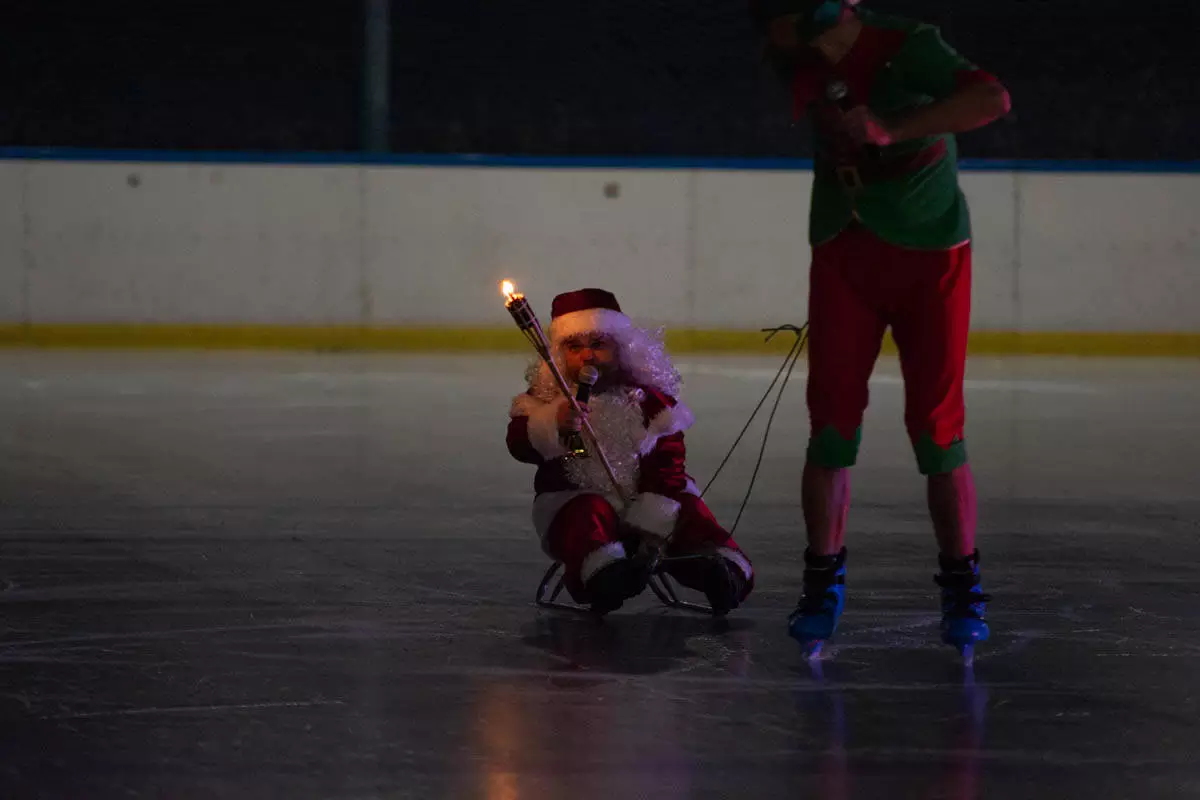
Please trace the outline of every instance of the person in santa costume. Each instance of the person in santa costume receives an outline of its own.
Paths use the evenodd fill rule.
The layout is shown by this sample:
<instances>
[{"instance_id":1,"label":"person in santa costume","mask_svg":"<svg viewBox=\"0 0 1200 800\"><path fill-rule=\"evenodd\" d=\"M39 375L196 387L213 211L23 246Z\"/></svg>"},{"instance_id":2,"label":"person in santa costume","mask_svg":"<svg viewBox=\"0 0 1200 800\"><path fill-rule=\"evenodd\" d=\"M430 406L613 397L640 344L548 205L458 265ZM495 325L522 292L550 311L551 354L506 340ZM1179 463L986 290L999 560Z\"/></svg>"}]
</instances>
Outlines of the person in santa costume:
<instances>
[{"instance_id":1,"label":"person in santa costume","mask_svg":"<svg viewBox=\"0 0 1200 800\"><path fill-rule=\"evenodd\" d=\"M512 401L506 446L515 459L537 466L533 520L545 553L564 564L565 586L575 599L603 615L645 590L656 548L669 558L690 555L698 557L661 562L663 570L681 584L706 594L715 614L722 615L739 606L754 585L752 563L709 511L687 471L684 432L695 422L692 413L678 398L681 380L658 335L634 325L608 290L587 288L562 294L554 298L548 335L554 359L575 394L581 369L591 366L600 373L584 410L627 498L633 498L626 509L595 454L575 455L567 446L581 425L545 363L539 359L527 370L528 390Z\"/></svg>"}]
</instances>

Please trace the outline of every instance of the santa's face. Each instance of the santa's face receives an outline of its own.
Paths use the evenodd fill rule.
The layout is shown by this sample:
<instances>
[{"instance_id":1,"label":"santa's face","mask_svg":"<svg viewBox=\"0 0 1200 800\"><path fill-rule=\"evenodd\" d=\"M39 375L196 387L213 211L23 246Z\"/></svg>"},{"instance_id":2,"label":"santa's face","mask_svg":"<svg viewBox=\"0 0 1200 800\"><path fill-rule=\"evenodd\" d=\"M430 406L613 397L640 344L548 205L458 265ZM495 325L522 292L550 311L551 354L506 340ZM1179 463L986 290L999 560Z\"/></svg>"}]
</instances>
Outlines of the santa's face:
<instances>
[{"instance_id":1,"label":"santa's face","mask_svg":"<svg viewBox=\"0 0 1200 800\"><path fill-rule=\"evenodd\" d=\"M601 376L596 385L601 386L605 380L617 367L617 349L615 340L610 336L602 334L585 334L568 338L563 344L567 379L573 383L577 382L580 369L586 365L595 367Z\"/></svg>"}]
</instances>

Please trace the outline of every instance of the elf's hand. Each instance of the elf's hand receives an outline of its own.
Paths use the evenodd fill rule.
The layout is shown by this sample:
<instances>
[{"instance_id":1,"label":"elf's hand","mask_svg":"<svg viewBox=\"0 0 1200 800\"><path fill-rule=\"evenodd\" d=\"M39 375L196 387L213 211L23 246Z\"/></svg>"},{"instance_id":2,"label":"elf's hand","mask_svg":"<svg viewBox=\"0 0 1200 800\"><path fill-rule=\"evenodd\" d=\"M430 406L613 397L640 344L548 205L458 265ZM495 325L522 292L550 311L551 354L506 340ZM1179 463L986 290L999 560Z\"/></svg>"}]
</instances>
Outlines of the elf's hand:
<instances>
[{"instance_id":1,"label":"elf's hand","mask_svg":"<svg viewBox=\"0 0 1200 800\"><path fill-rule=\"evenodd\" d=\"M857 106L844 114L842 120L842 127L845 133L858 145L888 146L896 142L896 137L889 127L877 117L865 106Z\"/></svg>"}]
</instances>

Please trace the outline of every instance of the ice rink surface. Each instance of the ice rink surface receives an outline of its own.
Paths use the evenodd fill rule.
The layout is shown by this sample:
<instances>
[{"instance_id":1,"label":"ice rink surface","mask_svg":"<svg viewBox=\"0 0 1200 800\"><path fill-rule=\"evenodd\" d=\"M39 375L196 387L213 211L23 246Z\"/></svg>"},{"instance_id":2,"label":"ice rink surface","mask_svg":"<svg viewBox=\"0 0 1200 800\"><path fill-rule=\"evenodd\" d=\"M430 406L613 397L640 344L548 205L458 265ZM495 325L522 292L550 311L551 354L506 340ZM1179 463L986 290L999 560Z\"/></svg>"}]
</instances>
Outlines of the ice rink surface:
<instances>
[{"instance_id":1,"label":"ice rink surface","mask_svg":"<svg viewBox=\"0 0 1200 800\"><path fill-rule=\"evenodd\" d=\"M901 424L902 392L895 360L883 359L876 371L850 520L847 613L815 676L783 630L799 591L802 552L798 484L806 432L802 373L788 389L739 538L758 569L758 591L725 622L662 608L648 593L602 623L531 605L545 562L529 524L533 469L510 459L502 444L510 397L521 390L522 356L3 352L0 359L0 798L601 798L1200 798L1200 362L975 358L968 369L968 443L980 493L980 542L994 634L969 676L936 634L935 552L920 481ZM776 369L777 359L687 357L679 360L698 422L688 436L691 473L704 485ZM720 520L731 523L750 474L761 428L757 425L708 497Z\"/></svg>"}]
</instances>

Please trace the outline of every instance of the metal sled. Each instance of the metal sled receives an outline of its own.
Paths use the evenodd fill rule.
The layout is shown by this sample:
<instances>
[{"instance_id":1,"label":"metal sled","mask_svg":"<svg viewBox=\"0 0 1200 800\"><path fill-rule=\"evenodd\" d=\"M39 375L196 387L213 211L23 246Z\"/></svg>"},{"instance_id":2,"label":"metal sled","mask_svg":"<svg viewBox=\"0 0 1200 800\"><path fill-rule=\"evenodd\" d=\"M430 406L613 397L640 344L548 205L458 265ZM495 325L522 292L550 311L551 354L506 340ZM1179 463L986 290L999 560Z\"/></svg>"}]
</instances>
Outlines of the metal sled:
<instances>
[{"instance_id":1,"label":"metal sled","mask_svg":"<svg viewBox=\"0 0 1200 800\"><path fill-rule=\"evenodd\" d=\"M563 566L561 562L555 561L547 570L539 584L534 602L540 607L586 613L591 613L590 607L570 602L557 600L565 588L564 578L561 573ZM648 580L648 586L665 607L712 615L713 611L709 605L690 602L680 599L672 580L662 569L662 564L675 559L662 559ZM687 559L693 556L682 556Z\"/></svg>"}]
</instances>

